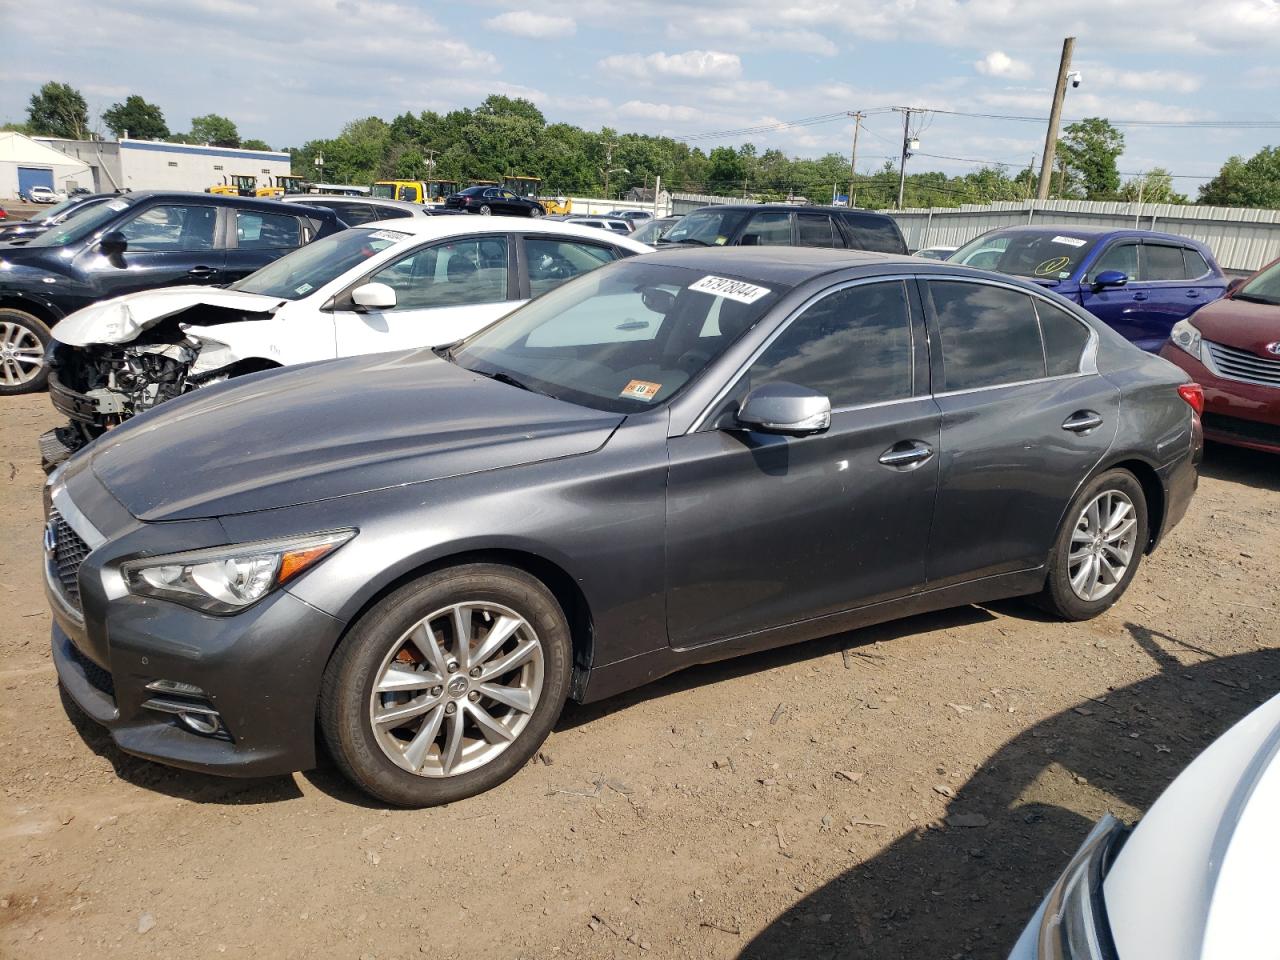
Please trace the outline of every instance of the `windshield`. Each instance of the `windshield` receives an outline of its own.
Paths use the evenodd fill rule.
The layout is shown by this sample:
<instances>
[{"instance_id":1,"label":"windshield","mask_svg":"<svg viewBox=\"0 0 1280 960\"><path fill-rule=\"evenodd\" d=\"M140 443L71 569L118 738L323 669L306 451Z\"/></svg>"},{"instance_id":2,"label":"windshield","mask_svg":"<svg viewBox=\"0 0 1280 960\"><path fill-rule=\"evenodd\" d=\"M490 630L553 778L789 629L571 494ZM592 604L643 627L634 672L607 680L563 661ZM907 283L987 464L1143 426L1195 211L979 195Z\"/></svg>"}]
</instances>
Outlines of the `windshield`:
<instances>
[{"instance_id":1,"label":"windshield","mask_svg":"<svg viewBox=\"0 0 1280 960\"><path fill-rule=\"evenodd\" d=\"M1238 299L1247 301L1280 306L1280 260L1262 271L1251 280L1240 288L1232 295L1232 299Z\"/></svg>"},{"instance_id":2,"label":"windshield","mask_svg":"<svg viewBox=\"0 0 1280 960\"><path fill-rule=\"evenodd\" d=\"M987 233L962 246L947 259L951 262L1013 275L1058 281L1068 279L1097 243L1097 236L1076 236L1069 230L1050 230L1044 232L1023 230Z\"/></svg>"},{"instance_id":3,"label":"windshield","mask_svg":"<svg viewBox=\"0 0 1280 960\"><path fill-rule=\"evenodd\" d=\"M114 219L131 204L125 198L116 198L100 204L93 204L71 214L56 229L52 229L32 239L28 247L56 247L80 241Z\"/></svg>"},{"instance_id":4,"label":"windshield","mask_svg":"<svg viewBox=\"0 0 1280 960\"><path fill-rule=\"evenodd\" d=\"M692 212L684 217L667 233L659 239L661 244L685 242L703 246L725 245L746 214L743 210L718 210L714 208L710 208Z\"/></svg>"},{"instance_id":5,"label":"windshield","mask_svg":"<svg viewBox=\"0 0 1280 960\"><path fill-rule=\"evenodd\" d=\"M354 267L400 241L410 239L410 235L392 230L352 228L315 241L284 256L230 286L234 290L291 300L300 299L341 276Z\"/></svg>"},{"instance_id":6,"label":"windshield","mask_svg":"<svg viewBox=\"0 0 1280 960\"><path fill-rule=\"evenodd\" d=\"M40 222L52 220L65 211L74 206L76 206L83 202L80 198L69 198L50 207L31 217L28 222Z\"/></svg>"},{"instance_id":7,"label":"windshield","mask_svg":"<svg viewBox=\"0 0 1280 960\"><path fill-rule=\"evenodd\" d=\"M637 412L671 399L755 323L791 288L776 284L759 285L741 278L708 275L700 270L644 263L642 259L631 259L600 268L551 291L463 342L449 356L464 368L521 385L533 391L597 409L618 412Z\"/></svg>"},{"instance_id":8,"label":"windshield","mask_svg":"<svg viewBox=\"0 0 1280 960\"><path fill-rule=\"evenodd\" d=\"M652 245L668 231L678 220L667 218L649 220L637 228L631 238L639 242Z\"/></svg>"}]
</instances>

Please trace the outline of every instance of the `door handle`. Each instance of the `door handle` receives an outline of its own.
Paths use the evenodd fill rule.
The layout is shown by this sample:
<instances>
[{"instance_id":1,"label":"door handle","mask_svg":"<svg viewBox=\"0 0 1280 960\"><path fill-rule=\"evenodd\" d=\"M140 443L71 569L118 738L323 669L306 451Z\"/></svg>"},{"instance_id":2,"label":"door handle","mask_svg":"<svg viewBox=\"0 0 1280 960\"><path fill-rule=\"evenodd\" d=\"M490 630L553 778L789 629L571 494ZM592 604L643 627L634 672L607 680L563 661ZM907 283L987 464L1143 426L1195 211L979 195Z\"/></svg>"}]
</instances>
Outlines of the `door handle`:
<instances>
[{"instance_id":1,"label":"door handle","mask_svg":"<svg viewBox=\"0 0 1280 960\"><path fill-rule=\"evenodd\" d=\"M1142 291L1138 291L1133 294L1133 300L1138 301L1144 301L1148 299L1148 294Z\"/></svg>"},{"instance_id":2,"label":"door handle","mask_svg":"<svg viewBox=\"0 0 1280 960\"><path fill-rule=\"evenodd\" d=\"M216 268L205 266L197 266L190 269L187 273L188 276L196 278L205 278L214 276L218 272Z\"/></svg>"},{"instance_id":3,"label":"door handle","mask_svg":"<svg viewBox=\"0 0 1280 960\"><path fill-rule=\"evenodd\" d=\"M1103 425L1103 416L1092 410L1082 410L1074 413L1063 422L1062 429L1078 433L1085 433Z\"/></svg>"},{"instance_id":4,"label":"door handle","mask_svg":"<svg viewBox=\"0 0 1280 960\"><path fill-rule=\"evenodd\" d=\"M928 444L913 439L896 443L879 457L879 463L891 468L901 470L913 469L932 458L934 451Z\"/></svg>"},{"instance_id":5,"label":"door handle","mask_svg":"<svg viewBox=\"0 0 1280 960\"><path fill-rule=\"evenodd\" d=\"M1187 298L1195 298L1199 296L1199 291L1195 289L1189 289L1186 293Z\"/></svg>"}]
</instances>

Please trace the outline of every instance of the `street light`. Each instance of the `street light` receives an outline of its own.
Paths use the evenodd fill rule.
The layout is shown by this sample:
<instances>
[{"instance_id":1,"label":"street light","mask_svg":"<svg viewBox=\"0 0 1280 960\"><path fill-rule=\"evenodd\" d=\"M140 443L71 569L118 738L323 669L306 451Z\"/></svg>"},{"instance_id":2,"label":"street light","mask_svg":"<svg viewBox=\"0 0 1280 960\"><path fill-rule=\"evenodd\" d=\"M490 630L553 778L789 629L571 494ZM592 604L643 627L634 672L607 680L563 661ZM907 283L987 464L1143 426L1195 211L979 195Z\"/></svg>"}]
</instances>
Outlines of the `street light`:
<instances>
[{"instance_id":1,"label":"street light","mask_svg":"<svg viewBox=\"0 0 1280 960\"><path fill-rule=\"evenodd\" d=\"M609 178L612 173L618 173L629 174L630 172L626 167L619 167L617 168L611 168L604 170L604 187L605 199L610 199L609 190Z\"/></svg>"}]
</instances>

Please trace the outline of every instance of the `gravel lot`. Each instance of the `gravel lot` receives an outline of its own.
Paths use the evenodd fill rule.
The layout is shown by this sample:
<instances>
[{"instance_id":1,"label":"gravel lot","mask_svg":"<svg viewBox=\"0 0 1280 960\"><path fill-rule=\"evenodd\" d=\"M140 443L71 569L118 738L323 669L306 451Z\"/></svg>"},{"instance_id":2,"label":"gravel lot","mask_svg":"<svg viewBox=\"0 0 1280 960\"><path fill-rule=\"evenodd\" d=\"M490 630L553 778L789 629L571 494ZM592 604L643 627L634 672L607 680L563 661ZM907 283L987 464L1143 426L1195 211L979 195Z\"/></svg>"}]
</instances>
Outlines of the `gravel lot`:
<instances>
[{"instance_id":1,"label":"gravel lot","mask_svg":"<svg viewBox=\"0 0 1280 960\"><path fill-rule=\"evenodd\" d=\"M539 759L495 792L449 808L404 813L371 807L330 769L270 780L228 781L176 771L122 756L92 724L71 722L60 700L48 651L48 618L39 575L40 486L35 437L56 421L46 397L0 398L0 602L6 626L0 646L0 956L16 958L137 957L477 957L938 958L1001 957L1092 821L1106 810L1134 819L1202 747L1280 686L1280 458L1211 447L1191 514L1141 570L1127 597L1106 616L1087 624L1048 623L1020 602L947 611L684 673L606 703L568 710Z\"/></svg>"}]
</instances>

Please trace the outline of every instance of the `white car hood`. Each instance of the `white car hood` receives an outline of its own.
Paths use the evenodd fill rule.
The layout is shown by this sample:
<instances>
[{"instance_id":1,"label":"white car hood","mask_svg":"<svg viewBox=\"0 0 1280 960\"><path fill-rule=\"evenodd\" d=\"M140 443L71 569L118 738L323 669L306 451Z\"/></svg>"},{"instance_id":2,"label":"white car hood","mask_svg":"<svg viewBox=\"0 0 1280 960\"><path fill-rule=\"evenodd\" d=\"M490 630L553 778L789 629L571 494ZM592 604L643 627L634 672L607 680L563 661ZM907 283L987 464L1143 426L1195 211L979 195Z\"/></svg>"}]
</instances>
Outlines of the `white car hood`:
<instances>
[{"instance_id":1,"label":"white car hood","mask_svg":"<svg viewBox=\"0 0 1280 960\"><path fill-rule=\"evenodd\" d=\"M1275 904L1277 865L1280 849L1280 697L1275 697L1239 722L1201 754L1158 799L1131 834L1104 881L1103 890L1109 922L1120 960L1237 960L1273 954L1280 939L1280 913Z\"/></svg>"},{"instance_id":2,"label":"white car hood","mask_svg":"<svg viewBox=\"0 0 1280 960\"><path fill-rule=\"evenodd\" d=\"M52 332L55 340L70 346L85 346L93 344L116 344L130 342L140 333L168 317L193 307L206 305L250 313L270 314L288 301L281 298L217 288L182 286L139 292L96 303L71 314L59 322Z\"/></svg>"}]
</instances>

